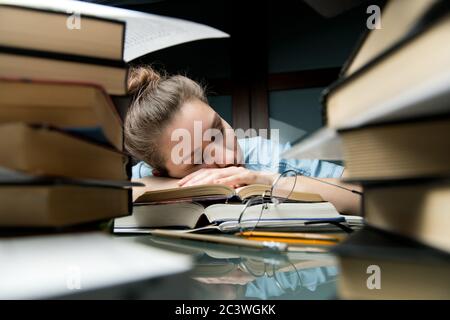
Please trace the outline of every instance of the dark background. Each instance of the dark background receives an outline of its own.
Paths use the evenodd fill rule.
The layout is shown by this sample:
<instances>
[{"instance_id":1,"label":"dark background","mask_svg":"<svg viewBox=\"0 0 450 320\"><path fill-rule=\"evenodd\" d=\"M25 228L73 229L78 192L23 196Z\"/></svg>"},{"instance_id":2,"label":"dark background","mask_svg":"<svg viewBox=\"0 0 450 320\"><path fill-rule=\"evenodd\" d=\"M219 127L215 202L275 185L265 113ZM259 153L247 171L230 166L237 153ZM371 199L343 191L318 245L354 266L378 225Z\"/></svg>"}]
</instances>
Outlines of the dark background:
<instances>
[{"instance_id":1,"label":"dark background","mask_svg":"<svg viewBox=\"0 0 450 320\"><path fill-rule=\"evenodd\" d=\"M340 69L365 31L367 18L366 7L371 4L381 4L381 1L341 0L306 0L322 10L321 14L302 0L291 1L283 0L249 1L199 0L160 0L148 1L126 0L96 0L91 2L113 5L140 11L185 19L205 24L229 33L231 38L203 40L183 44L151 53L131 63L136 64L151 64L154 68L172 73L182 73L206 85L210 104L235 128L280 128L281 142L295 141L314 131L322 125L320 98L323 89L337 79Z\"/></svg>"}]
</instances>

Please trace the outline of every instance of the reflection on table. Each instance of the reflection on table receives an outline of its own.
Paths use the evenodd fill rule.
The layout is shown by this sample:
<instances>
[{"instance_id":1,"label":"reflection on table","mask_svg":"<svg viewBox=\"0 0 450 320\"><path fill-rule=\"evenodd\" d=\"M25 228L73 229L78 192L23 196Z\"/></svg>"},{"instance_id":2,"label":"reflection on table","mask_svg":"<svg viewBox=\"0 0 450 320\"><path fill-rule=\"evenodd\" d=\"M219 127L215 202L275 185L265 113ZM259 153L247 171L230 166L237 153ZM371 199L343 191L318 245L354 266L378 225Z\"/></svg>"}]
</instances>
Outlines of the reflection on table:
<instances>
[{"instance_id":1,"label":"reflection on table","mask_svg":"<svg viewBox=\"0 0 450 320\"><path fill-rule=\"evenodd\" d=\"M267 250L256 250L203 242L147 236L126 237L126 238L140 243L194 256L195 267L187 276L191 279L188 296L193 299L332 299L336 297L336 287L335 283L338 273L335 257L328 253L278 252Z\"/></svg>"}]
</instances>

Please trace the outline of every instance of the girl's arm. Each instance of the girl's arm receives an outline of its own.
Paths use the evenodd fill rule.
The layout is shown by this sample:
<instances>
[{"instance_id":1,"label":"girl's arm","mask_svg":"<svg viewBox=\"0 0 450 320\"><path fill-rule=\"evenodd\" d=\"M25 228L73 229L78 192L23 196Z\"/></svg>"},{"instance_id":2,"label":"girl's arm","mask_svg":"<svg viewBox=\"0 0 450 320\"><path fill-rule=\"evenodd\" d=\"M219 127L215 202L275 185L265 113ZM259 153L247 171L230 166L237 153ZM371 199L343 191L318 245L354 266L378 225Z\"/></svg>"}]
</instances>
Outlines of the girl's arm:
<instances>
[{"instance_id":1,"label":"girl's arm","mask_svg":"<svg viewBox=\"0 0 450 320\"><path fill-rule=\"evenodd\" d=\"M296 191L314 193L319 194L324 200L332 203L340 213L354 215L361 215L361 207L362 195L348 191L353 190L358 192L362 192L362 188L360 186L341 182L337 179L327 178L318 178L312 179L302 176L298 176L295 189ZM320 182L323 181L340 186L350 190L343 190L344 189L324 183Z\"/></svg>"},{"instance_id":2,"label":"girl's arm","mask_svg":"<svg viewBox=\"0 0 450 320\"><path fill-rule=\"evenodd\" d=\"M296 191L319 194L324 200L332 203L340 213L347 214L360 215L361 201L361 195L356 194L338 187L329 185L320 181L323 181L338 185L351 190L362 191L360 186L343 183L337 179L329 178L316 178L312 179L304 176L297 176L297 180L295 188ZM240 167L228 167L226 168L218 168L202 169L187 176L179 181L179 186L186 186L215 183L216 184L225 184L233 187L256 183L270 185L280 175L276 173L255 171ZM281 185L292 185L286 181L287 184L281 183ZM290 176L283 179L293 179Z\"/></svg>"}]
</instances>

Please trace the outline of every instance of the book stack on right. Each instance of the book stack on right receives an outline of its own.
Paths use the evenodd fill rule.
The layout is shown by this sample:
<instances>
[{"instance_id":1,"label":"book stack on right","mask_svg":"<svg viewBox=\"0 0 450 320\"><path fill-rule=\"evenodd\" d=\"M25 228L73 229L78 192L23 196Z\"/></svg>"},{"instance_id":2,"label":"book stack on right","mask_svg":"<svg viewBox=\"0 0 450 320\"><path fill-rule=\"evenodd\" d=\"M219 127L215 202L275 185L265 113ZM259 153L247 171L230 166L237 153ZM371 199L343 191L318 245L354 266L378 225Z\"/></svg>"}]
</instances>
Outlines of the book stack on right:
<instances>
[{"instance_id":1,"label":"book stack on right","mask_svg":"<svg viewBox=\"0 0 450 320\"><path fill-rule=\"evenodd\" d=\"M326 91L324 98L327 126L336 129L342 142L342 149L346 169L344 175L346 180L364 185L363 212L367 226L334 250L340 259L341 273L338 288L340 298L349 299L450 299L450 70L450 5L448 1L429 0L401 1L388 1L381 13L382 28L368 32L343 70L340 79Z\"/></svg>"}]
</instances>

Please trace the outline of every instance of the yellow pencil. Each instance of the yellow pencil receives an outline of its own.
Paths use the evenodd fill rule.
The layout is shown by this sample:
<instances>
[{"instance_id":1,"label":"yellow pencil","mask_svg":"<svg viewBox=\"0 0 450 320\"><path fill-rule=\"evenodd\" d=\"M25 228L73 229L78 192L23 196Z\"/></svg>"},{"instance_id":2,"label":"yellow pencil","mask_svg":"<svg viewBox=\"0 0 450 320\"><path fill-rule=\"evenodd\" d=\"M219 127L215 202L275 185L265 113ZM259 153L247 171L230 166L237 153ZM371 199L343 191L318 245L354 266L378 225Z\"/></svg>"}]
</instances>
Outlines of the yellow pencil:
<instances>
[{"instance_id":1,"label":"yellow pencil","mask_svg":"<svg viewBox=\"0 0 450 320\"><path fill-rule=\"evenodd\" d=\"M279 232L253 231L244 231L244 232L236 234L245 237L260 237L277 238L294 239L315 240L319 240L337 242L343 240L344 236L312 233L301 233Z\"/></svg>"},{"instance_id":2,"label":"yellow pencil","mask_svg":"<svg viewBox=\"0 0 450 320\"><path fill-rule=\"evenodd\" d=\"M271 241L281 243L293 244L312 245L322 245L327 246L332 245L336 245L337 243L336 241L320 240L303 239L287 238L281 238L261 237L252 236L250 237L243 237L248 240L261 241Z\"/></svg>"}]
</instances>

